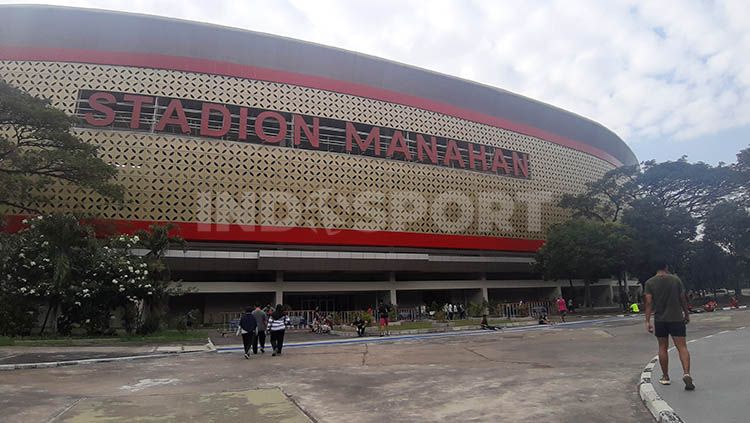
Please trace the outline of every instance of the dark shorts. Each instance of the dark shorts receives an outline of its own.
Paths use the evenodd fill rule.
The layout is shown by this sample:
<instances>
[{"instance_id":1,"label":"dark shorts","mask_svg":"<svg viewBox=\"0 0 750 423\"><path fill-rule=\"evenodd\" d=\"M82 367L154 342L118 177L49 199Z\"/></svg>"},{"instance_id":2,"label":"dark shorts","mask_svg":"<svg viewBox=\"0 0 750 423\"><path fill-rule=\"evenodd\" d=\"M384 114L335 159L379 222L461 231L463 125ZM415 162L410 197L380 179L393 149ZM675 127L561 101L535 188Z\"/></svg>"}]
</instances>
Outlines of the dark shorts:
<instances>
[{"instance_id":1,"label":"dark shorts","mask_svg":"<svg viewBox=\"0 0 750 423\"><path fill-rule=\"evenodd\" d=\"M654 333L656 337L661 338L665 338L671 335L673 337L686 337L686 324L683 322L655 322L654 327Z\"/></svg>"},{"instance_id":2,"label":"dark shorts","mask_svg":"<svg viewBox=\"0 0 750 423\"><path fill-rule=\"evenodd\" d=\"M559 313L561 316L565 316L567 314L567 310L560 310Z\"/></svg>"}]
</instances>

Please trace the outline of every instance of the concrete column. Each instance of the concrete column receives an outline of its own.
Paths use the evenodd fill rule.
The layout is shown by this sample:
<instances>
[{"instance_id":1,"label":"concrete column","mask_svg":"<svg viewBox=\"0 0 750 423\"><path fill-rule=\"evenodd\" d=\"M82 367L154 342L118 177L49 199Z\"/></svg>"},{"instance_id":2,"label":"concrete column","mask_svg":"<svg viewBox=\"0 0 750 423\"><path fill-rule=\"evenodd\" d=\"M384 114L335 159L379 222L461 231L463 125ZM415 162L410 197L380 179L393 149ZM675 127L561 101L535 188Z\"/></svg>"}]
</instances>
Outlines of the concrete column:
<instances>
[{"instance_id":1,"label":"concrete column","mask_svg":"<svg viewBox=\"0 0 750 423\"><path fill-rule=\"evenodd\" d=\"M560 286L558 286L554 288L552 293L551 294L551 298L563 297L562 296L562 287Z\"/></svg>"},{"instance_id":2,"label":"concrete column","mask_svg":"<svg viewBox=\"0 0 750 423\"><path fill-rule=\"evenodd\" d=\"M284 304L283 299L283 271L276 271L275 276L275 285L276 289L275 294L275 304Z\"/></svg>"},{"instance_id":3,"label":"concrete column","mask_svg":"<svg viewBox=\"0 0 750 423\"><path fill-rule=\"evenodd\" d=\"M389 294L389 304L398 304L397 300L396 281L395 272L390 271L392 272L389 272L389 283L390 287Z\"/></svg>"},{"instance_id":4,"label":"concrete column","mask_svg":"<svg viewBox=\"0 0 750 423\"><path fill-rule=\"evenodd\" d=\"M481 292L481 296L483 301L485 301L489 302L488 292L488 288L487 287L484 287L480 288Z\"/></svg>"}]
</instances>

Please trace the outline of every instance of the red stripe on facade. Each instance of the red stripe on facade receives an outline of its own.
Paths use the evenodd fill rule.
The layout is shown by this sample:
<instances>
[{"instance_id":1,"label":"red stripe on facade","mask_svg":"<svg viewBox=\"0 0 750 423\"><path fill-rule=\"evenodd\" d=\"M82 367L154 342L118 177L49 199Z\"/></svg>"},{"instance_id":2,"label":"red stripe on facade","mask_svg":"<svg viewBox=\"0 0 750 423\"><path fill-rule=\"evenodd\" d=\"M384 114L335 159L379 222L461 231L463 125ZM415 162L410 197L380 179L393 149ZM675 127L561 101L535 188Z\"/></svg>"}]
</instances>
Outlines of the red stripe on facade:
<instances>
[{"instance_id":1,"label":"red stripe on facade","mask_svg":"<svg viewBox=\"0 0 750 423\"><path fill-rule=\"evenodd\" d=\"M379 247L403 247L477 250L535 253L544 242L540 240L477 236L415 233L411 232L369 231L298 227L276 227L252 225L226 225L176 222L172 222L178 229L174 232L188 241L200 241L316 245L358 246ZM154 224L165 224L169 222L114 220L101 219L92 222L100 235L120 233L131 234L141 229L145 229ZM22 220L27 217L19 215L6 216L6 231L17 232L24 227Z\"/></svg>"},{"instance_id":2,"label":"red stripe on facade","mask_svg":"<svg viewBox=\"0 0 750 423\"><path fill-rule=\"evenodd\" d=\"M504 129L538 138L597 157L616 166L623 165L618 159L605 151L580 141L575 140L528 125L492 116L479 112L428 99L365 85L322 77L227 62L221 62L205 59L155 54L75 49L7 46L0 46L0 60L51 61L100 64L162 69L219 75L289 84L330 91L405 105L456 117Z\"/></svg>"}]
</instances>

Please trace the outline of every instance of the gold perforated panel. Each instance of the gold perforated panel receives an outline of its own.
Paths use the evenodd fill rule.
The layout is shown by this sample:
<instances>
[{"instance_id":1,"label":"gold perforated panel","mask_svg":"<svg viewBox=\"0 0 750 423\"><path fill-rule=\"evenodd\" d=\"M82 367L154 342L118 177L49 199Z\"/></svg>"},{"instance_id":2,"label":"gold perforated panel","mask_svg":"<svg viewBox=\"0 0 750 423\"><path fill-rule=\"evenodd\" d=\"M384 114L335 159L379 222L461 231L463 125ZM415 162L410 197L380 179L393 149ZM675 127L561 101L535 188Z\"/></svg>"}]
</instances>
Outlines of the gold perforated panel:
<instances>
[{"instance_id":1,"label":"gold perforated panel","mask_svg":"<svg viewBox=\"0 0 750 423\"><path fill-rule=\"evenodd\" d=\"M112 219L282 225L355 229L407 230L416 232L539 238L545 226L564 218L566 213L551 204L564 193L582 191L586 182L597 179L613 166L593 156L535 138L482 124L411 107L315 89L270 82L176 71L54 62L32 62L0 61L0 78L37 96L49 98L54 105L73 115L79 89L117 91L191 99L298 113L387 127L488 144L530 153L531 180L523 180L460 170L374 158L172 135L87 129L78 130L83 139L101 145L104 159L120 167L119 181L129 190L126 207L115 207L100 198L61 184L50 188L55 210L85 211ZM510 202L514 209L507 225L483 225L480 218ZM544 200L541 210L541 226L535 224L527 205L529 195ZM431 219L430 205L445 201L448 219ZM454 203L470 203L475 212L468 224ZM408 199L424 203L424 212L414 219L415 207ZM393 207L394 199L400 199L402 207ZM482 201L490 197L501 201Z\"/></svg>"}]
</instances>

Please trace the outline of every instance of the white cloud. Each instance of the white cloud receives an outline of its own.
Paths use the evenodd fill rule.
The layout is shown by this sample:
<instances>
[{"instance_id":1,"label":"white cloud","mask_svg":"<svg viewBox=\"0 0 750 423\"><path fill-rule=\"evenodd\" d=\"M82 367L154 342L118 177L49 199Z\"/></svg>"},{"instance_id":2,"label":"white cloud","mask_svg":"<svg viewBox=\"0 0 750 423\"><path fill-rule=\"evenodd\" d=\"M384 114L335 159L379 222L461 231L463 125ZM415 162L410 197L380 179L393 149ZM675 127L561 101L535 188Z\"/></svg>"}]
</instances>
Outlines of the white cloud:
<instances>
[{"instance_id":1,"label":"white cloud","mask_svg":"<svg viewBox=\"0 0 750 423\"><path fill-rule=\"evenodd\" d=\"M649 139L686 140L750 124L750 8L746 0L708 1L669 0L657 1L599 0L504 1L485 0L461 1L402 1L292 0L271 2L256 0L197 1L119 1L67 0L54 3L149 13L214 23L293 37L366 53L486 83L562 107L602 123L633 144Z\"/></svg>"}]
</instances>

